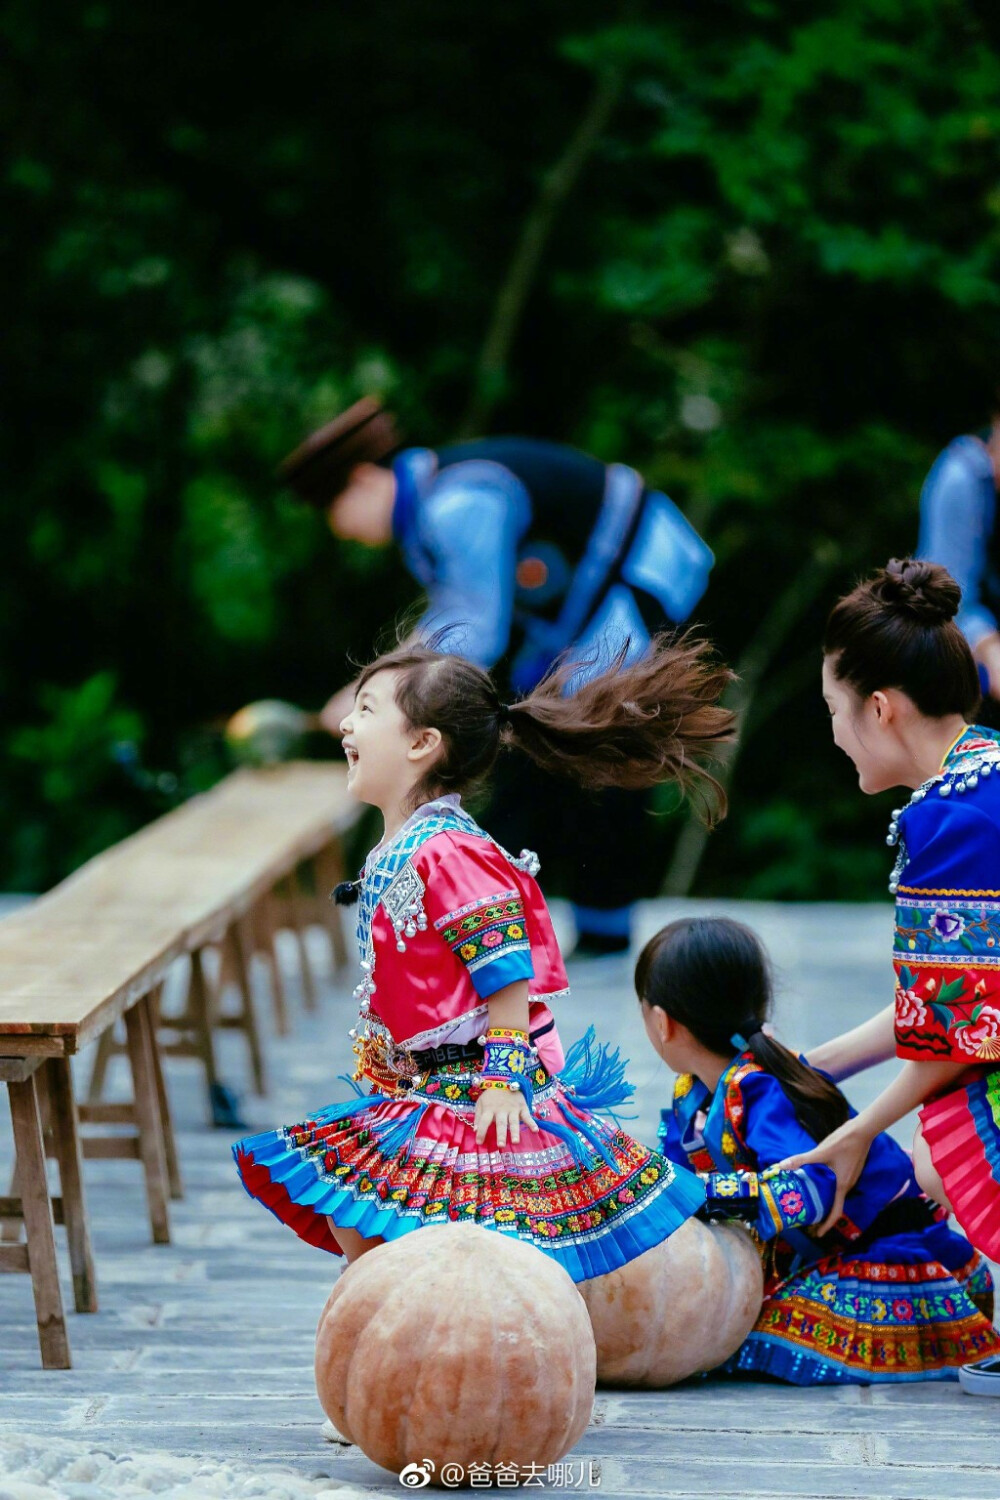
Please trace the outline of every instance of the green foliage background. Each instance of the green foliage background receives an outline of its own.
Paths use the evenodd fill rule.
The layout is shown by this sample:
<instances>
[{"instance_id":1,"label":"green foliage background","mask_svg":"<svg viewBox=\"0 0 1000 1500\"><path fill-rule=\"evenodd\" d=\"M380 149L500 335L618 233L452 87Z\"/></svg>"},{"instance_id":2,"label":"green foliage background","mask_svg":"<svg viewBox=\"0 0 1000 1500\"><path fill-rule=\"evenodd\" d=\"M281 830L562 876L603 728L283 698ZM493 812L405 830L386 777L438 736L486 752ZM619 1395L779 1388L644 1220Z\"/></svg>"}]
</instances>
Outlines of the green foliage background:
<instances>
[{"instance_id":1,"label":"green foliage background","mask_svg":"<svg viewBox=\"0 0 1000 1500\"><path fill-rule=\"evenodd\" d=\"M1 194L8 380L0 534L0 681L3 691L0 884L40 890L93 852L223 770L217 723L247 699L279 695L317 707L413 592L395 560L336 547L320 522L275 487L274 464L309 428L366 390L390 397L416 441L442 442L470 423L555 437L634 464L681 503L716 551L718 564L700 615L727 656L747 669L748 733L735 769L732 813L700 864L699 889L775 897L864 897L884 889L883 807L864 799L831 744L818 691L817 643L830 598L860 572L915 545L919 483L939 446L989 415L1000 327L1000 71L992 11L955 0L717 0L617 6L535 0L473 7L450 0L228 7L10 0L1 19L8 70L1 102L12 147ZM119 742L135 741L155 775L139 789L114 759ZM510 318L500 295L514 273L521 300Z\"/></svg>"}]
</instances>

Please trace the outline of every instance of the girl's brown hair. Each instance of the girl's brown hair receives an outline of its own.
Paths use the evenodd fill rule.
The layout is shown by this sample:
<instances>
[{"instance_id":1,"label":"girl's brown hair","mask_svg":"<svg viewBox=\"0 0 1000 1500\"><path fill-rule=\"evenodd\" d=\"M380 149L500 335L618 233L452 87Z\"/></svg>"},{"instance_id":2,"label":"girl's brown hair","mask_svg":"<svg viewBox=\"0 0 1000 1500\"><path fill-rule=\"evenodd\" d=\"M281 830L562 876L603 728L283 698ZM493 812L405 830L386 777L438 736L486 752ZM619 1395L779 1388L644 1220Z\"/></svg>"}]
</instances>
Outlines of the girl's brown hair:
<instances>
[{"instance_id":1,"label":"girl's brown hair","mask_svg":"<svg viewBox=\"0 0 1000 1500\"><path fill-rule=\"evenodd\" d=\"M626 666L626 647L601 675L579 684L580 662L563 661L526 698L504 705L488 672L461 657L441 652L432 645L404 645L377 658L360 674L358 689L378 672L398 672L395 701L411 728L437 727L442 736L442 754L414 793L415 805L442 792L467 790L488 775L501 748L520 750L543 769L569 777L585 787L645 788L669 780L700 802L705 821L714 822L726 812L726 796L721 784L704 766L734 734L734 715L718 702L734 675L714 656L708 644L689 633L679 637L657 635L644 657Z\"/></svg>"},{"instance_id":2,"label":"girl's brown hair","mask_svg":"<svg viewBox=\"0 0 1000 1500\"><path fill-rule=\"evenodd\" d=\"M849 1104L833 1082L814 1070L759 1027L772 1013L773 988L768 958L757 935L742 923L726 918L687 917L667 925L649 941L638 958L634 981L639 998L682 1024L703 1047L720 1056L731 1057L737 1049L738 1034L759 1066L779 1080L802 1126L819 1142L848 1119Z\"/></svg>"},{"instance_id":3,"label":"girl's brown hair","mask_svg":"<svg viewBox=\"0 0 1000 1500\"><path fill-rule=\"evenodd\" d=\"M961 600L961 589L944 567L927 561L895 559L838 601L829 617L822 649L837 679L850 685L862 700L879 690L893 687L906 693L922 714L935 719L957 713L971 722L979 708L981 693L977 669L968 643L954 620Z\"/></svg>"}]
</instances>

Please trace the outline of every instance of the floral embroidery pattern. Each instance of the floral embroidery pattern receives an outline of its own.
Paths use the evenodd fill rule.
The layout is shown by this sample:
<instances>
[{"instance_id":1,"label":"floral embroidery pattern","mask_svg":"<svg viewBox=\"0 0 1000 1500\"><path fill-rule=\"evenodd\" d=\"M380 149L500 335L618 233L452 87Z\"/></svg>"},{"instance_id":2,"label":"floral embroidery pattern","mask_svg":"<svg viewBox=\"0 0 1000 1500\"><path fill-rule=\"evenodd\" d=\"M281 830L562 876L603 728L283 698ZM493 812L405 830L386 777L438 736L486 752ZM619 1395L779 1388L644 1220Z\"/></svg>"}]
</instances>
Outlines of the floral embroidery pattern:
<instances>
[{"instance_id":1,"label":"floral embroidery pattern","mask_svg":"<svg viewBox=\"0 0 1000 1500\"><path fill-rule=\"evenodd\" d=\"M817 1223L823 1215L823 1204L811 1190L809 1178L804 1172L778 1171L771 1169L759 1179L762 1207L769 1217L772 1227L769 1233L780 1235L784 1229L803 1228ZM763 1233L767 1233L767 1225L762 1222L759 1227Z\"/></svg>"},{"instance_id":2,"label":"floral embroidery pattern","mask_svg":"<svg viewBox=\"0 0 1000 1500\"><path fill-rule=\"evenodd\" d=\"M974 1009L968 1022L959 1023L955 1029L955 1038L959 1047L971 1057L978 1059L991 1059L1000 1058L1000 1010L993 1006L979 1005Z\"/></svg>"},{"instance_id":3,"label":"floral embroidery pattern","mask_svg":"<svg viewBox=\"0 0 1000 1500\"><path fill-rule=\"evenodd\" d=\"M929 921L929 928L944 942L952 942L959 938L965 930L965 919L961 914L939 908L932 915Z\"/></svg>"},{"instance_id":4,"label":"floral embroidery pattern","mask_svg":"<svg viewBox=\"0 0 1000 1500\"><path fill-rule=\"evenodd\" d=\"M906 1057L936 1056L961 1061L991 1061L1000 1059L1000 984L993 970L982 970L974 965L963 965L959 973L950 979L940 965L905 964L897 962L897 983L895 995L895 1027L899 1055Z\"/></svg>"},{"instance_id":5,"label":"floral embroidery pattern","mask_svg":"<svg viewBox=\"0 0 1000 1500\"><path fill-rule=\"evenodd\" d=\"M324 1124L320 1116L288 1129L285 1136L306 1160L313 1160L319 1177L347 1190L355 1200L373 1198L393 1207L400 1217L427 1223L441 1218L504 1229L523 1238L540 1238L556 1246L594 1239L669 1188L675 1177L673 1166L620 1130L592 1116L589 1123L605 1143L615 1163L613 1168L596 1156L588 1167L573 1163L563 1144L554 1140L548 1153L555 1159L550 1171L511 1170L509 1162L490 1169L461 1170L457 1150L428 1152L419 1131L404 1149L383 1150L378 1124L347 1116ZM475 1073L437 1074L409 1096L417 1104L458 1094L466 1124L471 1128L473 1101L478 1087ZM544 1100L558 1099L558 1083L539 1069L537 1075Z\"/></svg>"},{"instance_id":6,"label":"floral embroidery pattern","mask_svg":"<svg viewBox=\"0 0 1000 1500\"><path fill-rule=\"evenodd\" d=\"M769 1291L756 1326L737 1354L723 1368L728 1372L759 1371L805 1383L866 1382L914 1377L981 1358L1000 1346L1000 1342L975 1302L991 1289L986 1263L976 1257L964 1267L952 1273L936 1262L905 1264L828 1259Z\"/></svg>"},{"instance_id":7,"label":"floral embroidery pattern","mask_svg":"<svg viewBox=\"0 0 1000 1500\"><path fill-rule=\"evenodd\" d=\"M901 985L896 989L896 1005L895 1016L897 1028L906 1029L922 1025L927 1019L928 1014L927 1009L920 997L911 989L903 989Z\"/></svg>"},{"instance_id":8,"label":"floral embroidery pattern","mask_svg":"<svg viewBox=\"0 0 1000 1500\"><path fill-rule=\"evenodd\" d=\"M897 978L895 998L895 1023L899 1055L906 1057L942 1057L964 1062L1000 1059L1000 903L977 897L974 892L957 892L946 902L929 892L909 889L897 899L894 955Z\"/></svg>"},{"instance_id":9,"label":"floral embroidery pattern","mask_svg":"<svg viewBox=\"0 0 1000 1500\"><path fill-rule=\"evenodd\" d=\"M897 902L896 915L895 952L901 956L916 953L923 955L940 954L953 961L962 962L957 949L974 956L980 961L1000 966L1000 904L988 901L943 903L938 899L916 900L908 898Z\"/></svg>"},{"instance_id":10,"label":"floral embroidery pattern","mask_svg":"<svg viewBox=\"0 0 1000 1500\"><path fill-rule=\"evenodd\" d=\"M525 926L523 902L519 894L511 892L503 896L467 906L434 923L454 953L471 972L510 953L530 951L530 947Z\"/></svg>"}]
</instances>

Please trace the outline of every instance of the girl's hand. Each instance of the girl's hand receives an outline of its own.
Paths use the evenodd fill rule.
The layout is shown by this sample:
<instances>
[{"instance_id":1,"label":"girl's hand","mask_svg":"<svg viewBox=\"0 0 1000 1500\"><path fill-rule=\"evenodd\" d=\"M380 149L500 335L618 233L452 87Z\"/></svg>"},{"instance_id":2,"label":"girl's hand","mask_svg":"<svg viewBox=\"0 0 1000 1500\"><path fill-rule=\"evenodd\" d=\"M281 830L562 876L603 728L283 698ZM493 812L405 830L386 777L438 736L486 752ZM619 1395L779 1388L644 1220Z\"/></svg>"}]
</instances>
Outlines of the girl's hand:
<instances>
[{"instance_id":1,"label":"girl's hand","mask_svg":"<svg viewBox=\"0 0 1000 1500\"><path fill-rule=\"evenodd\" d=\"M846 1196L861 1175L873 1137L855 1116L824 1139L814 1150L790 1157L778 1164L778 1170L794 1170L810 1164L825 1165L834 1172L836 1179L836 1191L831 1211L817 1231L822 1235L832 1229L842 1215Z\"/></svg>"},{"instance_id":2,"label":"girl's hand","mask_svg":"<svg viewBox=\"0 0 1000 1500\"><path fill-rule=\"evenodd\" d=\"M489 1088L483 1090L476 1103L474 1125L477 1144L482 1145L485 1141L492 1125L496 1127L497 1148L503 1149L507 1143L508 1129L512 1145L519 1143L521 1123L535 1131L538 1127L530 1112L524 1094L517 1090Z\"/></svg>"}]
</instances>

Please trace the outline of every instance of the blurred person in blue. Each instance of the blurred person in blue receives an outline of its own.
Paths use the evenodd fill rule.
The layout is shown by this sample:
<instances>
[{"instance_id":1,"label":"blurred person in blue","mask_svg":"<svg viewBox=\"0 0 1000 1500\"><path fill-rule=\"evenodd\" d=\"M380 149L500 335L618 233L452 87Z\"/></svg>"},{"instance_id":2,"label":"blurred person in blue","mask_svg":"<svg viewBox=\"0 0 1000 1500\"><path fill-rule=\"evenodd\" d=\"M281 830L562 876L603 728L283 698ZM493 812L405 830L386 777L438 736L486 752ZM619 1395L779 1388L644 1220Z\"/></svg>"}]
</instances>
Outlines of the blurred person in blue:
<instances>
[{"instance_id":1,"label":"blurred person in blue","mask_svg":"<svg viewBox=\"0 0 1000 1500\"><path fill-rule=\"evenodd\" d=\"M997 524L997 491L1000 486L1000 408L987 429L954 438L938 456L926 478L920 497L920 532L916 557L943 565L961 588L962 600L957 622L966 637L978 666L983 692L1000 701L1000 535Z\"/></svg>"},{"instance_id":2,"label":"blurred person in blue","mask_svg":"<svg viewBox=\"0 0 1000 1500\"><path fill-rule=\"evenodd\" d=\"M625 664L646 653L653 635L686 622L705 591L714 556L674 503L628 465L604 462L571 447L527 437L498 436L436 448L402 446L393 417L373 398L364 398L306 440L282 465L282 475L302 499L324 510L334 536L372 547L398 546L407 569L428 597L416 634L443 633L444 648L490 670L503 662L512 694L527 695L565 652L579 663L579 682L596 675L618 658ZM530 828L537 843L539 826L549 827L552 850L538 849L549 870L554 866L573 905L579 954L597 955L624 951L630 943L632 905L656 880L655 828L645 793L615 789L591 795L519 766L516 777L500 775L486 825L505 846L518 849ZM353 682L330 698L321 719L333 735L353 704Z\"/></svg>"}]
</instances>

